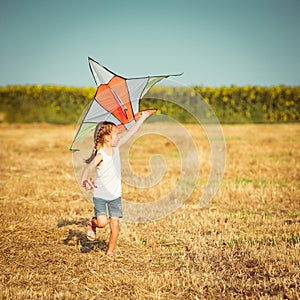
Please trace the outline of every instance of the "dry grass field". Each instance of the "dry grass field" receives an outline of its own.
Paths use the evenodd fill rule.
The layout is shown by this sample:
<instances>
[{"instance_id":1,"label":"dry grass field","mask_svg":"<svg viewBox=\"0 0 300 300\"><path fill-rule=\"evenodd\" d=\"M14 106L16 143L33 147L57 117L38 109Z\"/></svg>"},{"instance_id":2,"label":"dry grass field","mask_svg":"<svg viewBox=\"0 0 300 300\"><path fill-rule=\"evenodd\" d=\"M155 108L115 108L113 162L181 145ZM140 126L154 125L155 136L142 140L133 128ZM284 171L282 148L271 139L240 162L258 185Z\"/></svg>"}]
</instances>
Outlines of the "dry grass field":
<instances>
[{"instance_id":1,"label":"dry grass field","mask_svg":"<svg viewBox=\"0 0 300 300\"><path fill-rule=\"evenodd\" d=\"M203 161L195 190L183 206L163 219L146 223L130 223L122 222L116 257L108 258L105 254L109 233L108 229L98 230L96 242L87 242L84 231L85 221L92 215L92 206L84 197L74 177L72 155L68 150L75 131L74 126L34 125L16 125L0 124L0 156L1 161L0 196L2 233L0 239L1 278L0 299L300 299L300 124L280 125L225 125L223 129L226 140L226 170L218 193L203 210L198 205L205 182L204 178L209 172L209 148L205 139L195 126L189 126ZM166 173L165 184L156 186L157 191L144 193L136 191L131 187L123 187L127 197L150 201L162 193L177 172L176 155L171 155L175 150L166 141L158 141L161 150L166 152L166 161L175 171ZM154 150L142 143L136 144L131 163L136 172L148 172L147 162L143 163L143 155Z\"/></svg>"}]
</instances>

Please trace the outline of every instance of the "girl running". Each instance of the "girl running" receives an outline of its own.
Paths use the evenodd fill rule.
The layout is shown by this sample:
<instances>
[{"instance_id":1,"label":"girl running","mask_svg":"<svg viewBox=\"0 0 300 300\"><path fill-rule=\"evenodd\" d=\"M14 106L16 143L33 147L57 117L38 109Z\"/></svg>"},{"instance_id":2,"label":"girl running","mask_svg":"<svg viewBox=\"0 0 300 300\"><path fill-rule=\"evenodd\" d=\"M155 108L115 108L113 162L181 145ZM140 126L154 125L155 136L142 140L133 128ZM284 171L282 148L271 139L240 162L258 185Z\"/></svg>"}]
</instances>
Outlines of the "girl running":
<instances>
[{"instance_id":1,"label":"girl running","mask_svg":"<svg viewBox=\"0 0 300 300\"><path fill-rule=\"evenodd\" d=\"M121 180L121 171L119 149L120 146L128 141L131 136L137 131L149 115L147 112L143 112L138 121L128 130L126 135L119 139L117 126L114 123L108 122L99 123L95 130L94 137L94 141L95 145L91 156L85 161L87 164L82 173L82 184L85 189L93 189L93 199L95 216L87 221L86 234L87 238L92 241L96 239L96 228L104 228L109 222L110 230L110 238L106 255L111 256L115 256L114 252L119 234L119 221L122 216L122 204L121 195L122 191ZM89 175L95 167L97 175L95 182L89 179Z\"/></svg>"}]
</instances>

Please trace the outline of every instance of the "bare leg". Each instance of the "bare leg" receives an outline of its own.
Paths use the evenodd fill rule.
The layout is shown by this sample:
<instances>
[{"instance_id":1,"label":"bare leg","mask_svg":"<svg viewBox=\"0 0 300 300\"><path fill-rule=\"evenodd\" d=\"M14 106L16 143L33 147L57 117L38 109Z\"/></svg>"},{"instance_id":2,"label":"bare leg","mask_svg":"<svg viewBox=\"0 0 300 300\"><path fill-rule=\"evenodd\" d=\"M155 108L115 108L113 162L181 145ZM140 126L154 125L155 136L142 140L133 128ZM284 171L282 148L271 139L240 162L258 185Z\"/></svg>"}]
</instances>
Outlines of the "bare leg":
<instances>
[{"instance_id":1,"label":"bare leg","mask_svg":"<svg viewBox=\"0 0 300 300\"><path fill-rule=\"evenodd\" d=\"M107 217L104 215L99 215L101 216L97 216L97 219L93 219L92 221L94 225L97 225L95 226L99 228L103 228L107 225L108 221Z\"/></svg>"},{"instance_id":2,"label":"bare leg","mask_svg":"<svg viewBox=\"0 0 300 300\"><path fill-rule=\"evenodd\" d=\"M108 256L114 255L114 251L117 241L119 233L119 218L110 218L110 230L111 230L109 243L107 253Z\"/></svg>"}]
</instances>

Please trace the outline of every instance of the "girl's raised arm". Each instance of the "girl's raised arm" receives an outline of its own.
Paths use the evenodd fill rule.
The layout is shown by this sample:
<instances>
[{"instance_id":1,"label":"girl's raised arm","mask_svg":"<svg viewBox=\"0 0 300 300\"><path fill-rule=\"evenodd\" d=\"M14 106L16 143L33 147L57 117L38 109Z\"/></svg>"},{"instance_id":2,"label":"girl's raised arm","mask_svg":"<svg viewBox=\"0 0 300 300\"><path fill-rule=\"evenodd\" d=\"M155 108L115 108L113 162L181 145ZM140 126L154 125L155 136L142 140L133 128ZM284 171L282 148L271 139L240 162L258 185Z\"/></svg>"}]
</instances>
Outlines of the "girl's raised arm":
<instances>
[{"instance_id":1,"label":"girl's raised arm","mask_svg":"<svg viewBox=\"0 0 300 300\"><path fill-rule=\"evenodd\" d=\"M138 121L131 127L123 137L118 140L116 145L114 146L120 146L126 143L138 130L143 123L147 118L149 115L149 113L147 112L142 112L142 114Z\"/></svg>"}]
</instances>

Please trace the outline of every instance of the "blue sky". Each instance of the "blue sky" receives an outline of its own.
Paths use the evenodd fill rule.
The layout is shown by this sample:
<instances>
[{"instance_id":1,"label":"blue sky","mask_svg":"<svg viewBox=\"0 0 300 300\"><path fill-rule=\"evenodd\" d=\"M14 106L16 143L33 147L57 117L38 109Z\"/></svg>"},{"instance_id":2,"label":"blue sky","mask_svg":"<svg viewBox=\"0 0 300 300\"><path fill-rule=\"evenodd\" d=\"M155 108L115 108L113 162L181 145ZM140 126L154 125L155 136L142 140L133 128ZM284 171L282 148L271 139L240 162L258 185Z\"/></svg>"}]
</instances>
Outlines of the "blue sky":
<instances>
[{"instance_id":1,"label":"blue sky","mask_svg":"<svg viewBox=\"0 0 300 300\"><path fill-rule=\"evenodd\" d=\"M0 57L0 85L22 84L49 84L75 86L95 86L87 61L88 55L124 77L134 77L184 72L183 76L175 79L183 84L190 85L219 86L240 85L258 85L265 86L281 84L290 85L300 85L300 0L229 0L225 1L209 0L172 1L166 0L140 1L53 0L49 1L39 0L0 0L0 34L1 38Z\"/></svg>"}]
</instances>

